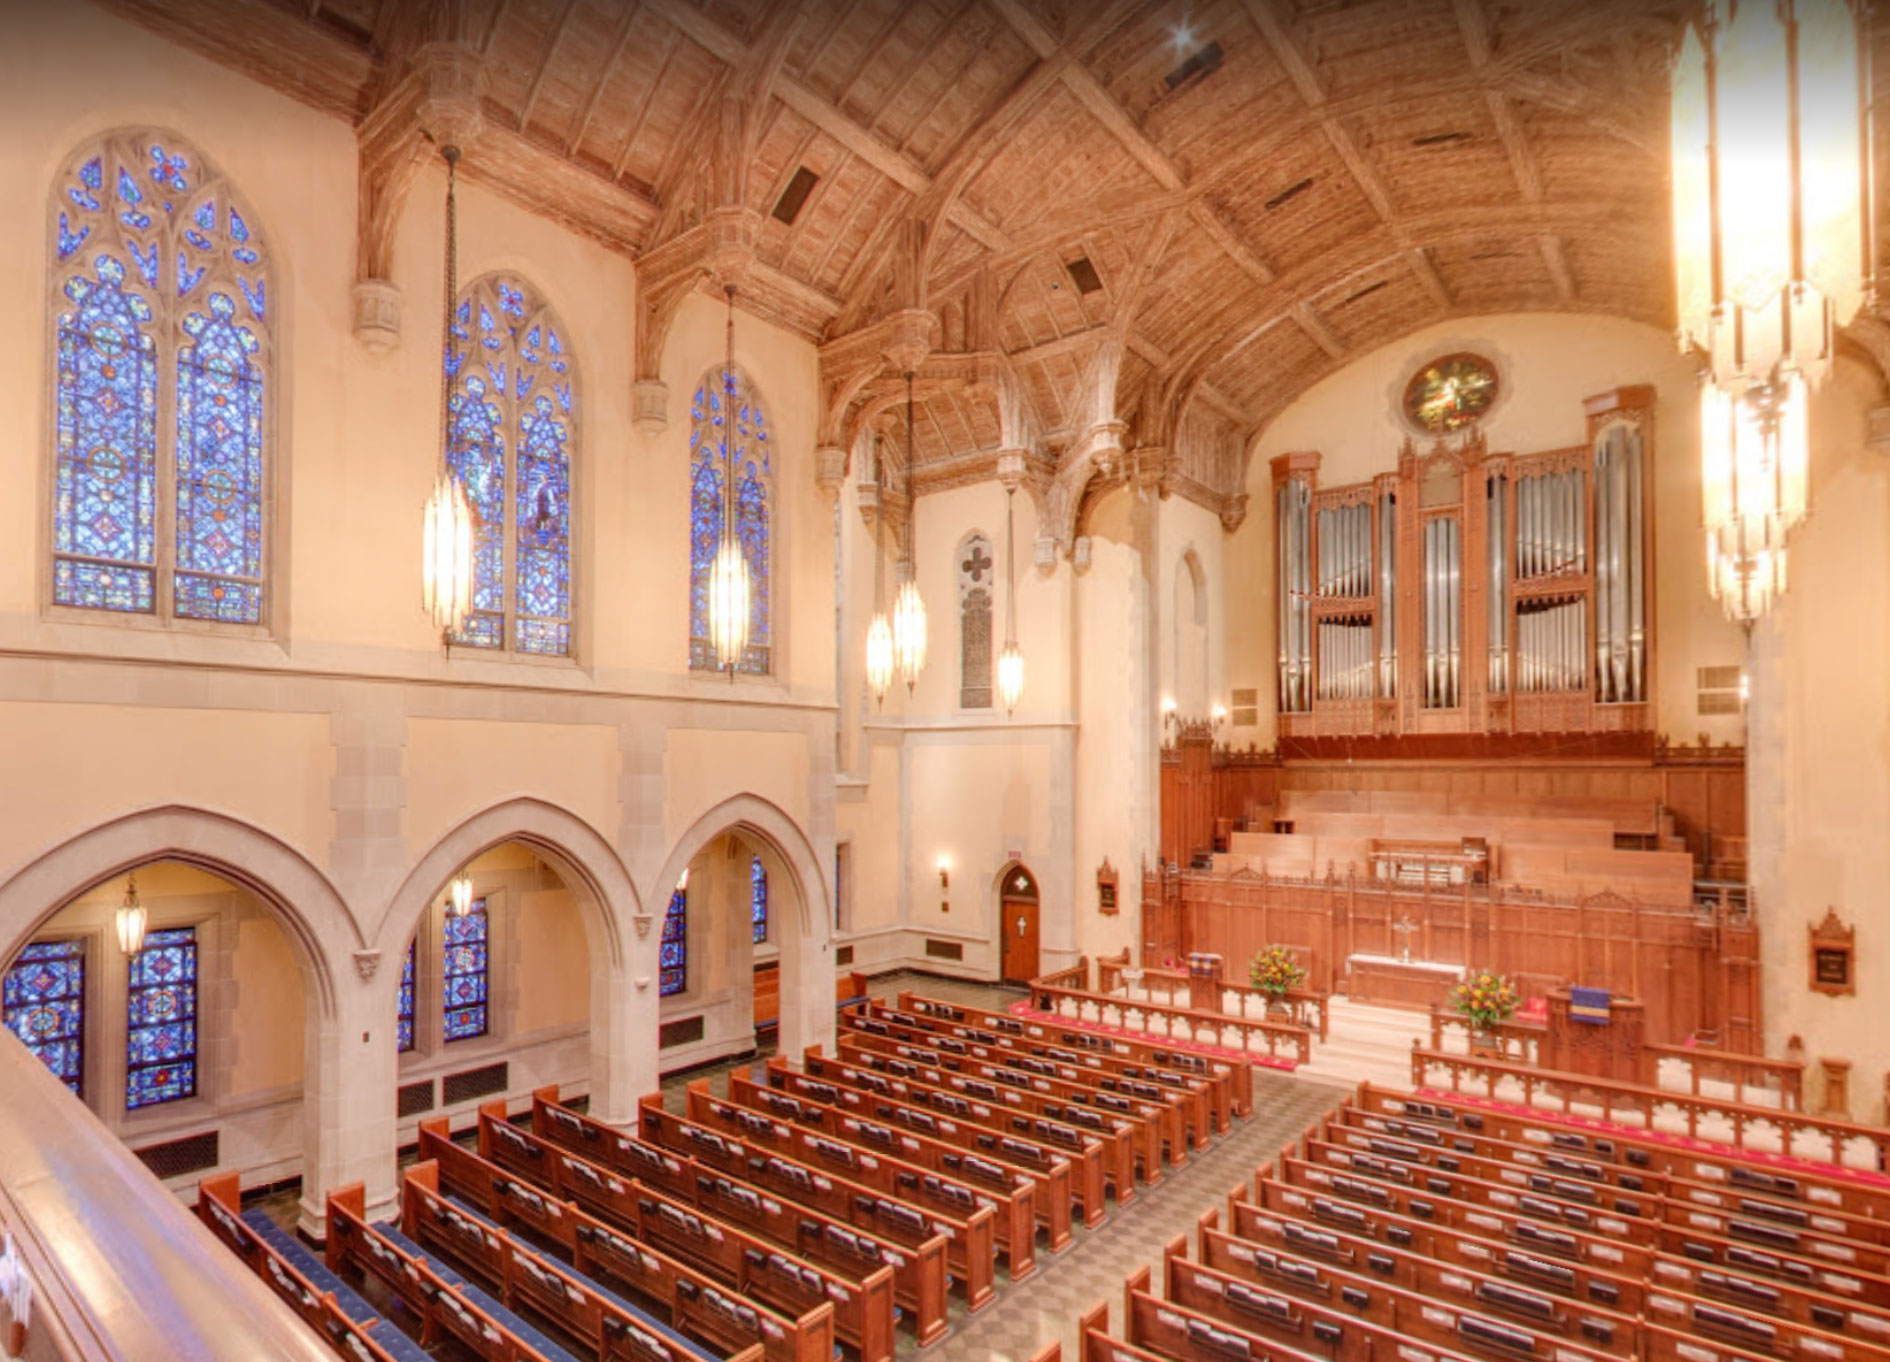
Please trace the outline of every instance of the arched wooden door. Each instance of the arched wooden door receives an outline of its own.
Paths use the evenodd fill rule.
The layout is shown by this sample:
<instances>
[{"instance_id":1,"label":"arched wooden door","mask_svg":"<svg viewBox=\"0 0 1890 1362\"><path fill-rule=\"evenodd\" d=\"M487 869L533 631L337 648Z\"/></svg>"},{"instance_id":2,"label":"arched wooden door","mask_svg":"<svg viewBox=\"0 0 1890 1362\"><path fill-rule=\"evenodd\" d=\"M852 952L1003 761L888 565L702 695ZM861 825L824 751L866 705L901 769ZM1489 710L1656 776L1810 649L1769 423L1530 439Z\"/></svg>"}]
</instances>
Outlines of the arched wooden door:
<instances>
[{"instance_id":1,"label":"arched wooden door","mask_svg":"<svg viewBox=\"0 0 1890 1362\"><path fill-rule=\"evenodd\" d=\"M1000 883L1001 977L1007 982L1026 982L1039 975L1039 892L1034 878L1024 865L1014 863L1007 867Z\"/></svg>"}]
</instances>

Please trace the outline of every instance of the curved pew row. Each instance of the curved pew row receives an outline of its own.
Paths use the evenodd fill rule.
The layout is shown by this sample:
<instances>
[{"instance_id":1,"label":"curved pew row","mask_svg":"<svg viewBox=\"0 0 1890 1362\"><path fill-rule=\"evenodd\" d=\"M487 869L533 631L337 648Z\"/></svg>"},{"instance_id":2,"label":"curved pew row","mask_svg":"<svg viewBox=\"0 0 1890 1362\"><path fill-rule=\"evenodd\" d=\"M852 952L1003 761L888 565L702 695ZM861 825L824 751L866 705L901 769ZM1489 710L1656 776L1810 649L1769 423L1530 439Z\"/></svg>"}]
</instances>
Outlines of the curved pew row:
<instances>
[{"instance_id":1,"label":"curved pew row","mask_svg":"<svg viewBox=\"0 0 1890 1362\"><path fill-rule=\"evenodd\" d=\"M912 1322L914 1335L923 1347L945 1333L946 1247L943 1235L934 1235L912 1248L903 1248L807 1205L780 1200L755 1186L567 1112L560 1112L592 1137L577 1136L583 1155L516 1127L501 1118L502 1102L481 1109L477 1152L494 1164L607 1220L619 1212L620 1203L639 1187L659 1189L693 1209L753 1233L864 1286L880 1269L892 1272L892 1301Z\"/></svg>"},{"instance_id":2,"label":"curved pew row","mask_svg":"<svg viewBox=\"0 0 1890 1362\"><path fill-rule=\"evenodd\" d=\"M1002 1162L1039 1180L1041 1192L1055 1194L1052 1179L1062 1184L1067 1215L1071 1203L1092 1229L1105 1220L1102 1145L1066 1127L1074 1148L1030 1138L1027 1120L1021 1133L959 1115L937 1115L923 1103L907 1101L900 1095L797 1072L778 1056L768 1060L765 1067L766 1087L760 1090L760 1098L773 1113L813 1128L820 1123L805 1111L808 1103L830 1112L869 1117L875 1122L893 1122L918 1135ZM796 1105L793 1114L776 1103L785 1095Z\"/></svg>"},{"instance_id":3,"label":"curved pew row","mask_svg":"<svg viewBox=\"0 0 1890 1362\"><path fill-rule=\"evenodd\" d=\"M898 1100L991 1130L1041 1141L1067 1154L1083 1154L1094 1146L1105 1192L1122 1205L1135 1198L1139 1126L1052 1092L1050 1081L1019 1074L1030 1086L1000 1085L994 1081L903 1060L892 1060L852 1046L848 1037L840 1037L838 1060L826 1057L816 1045L804 1051L800 1069L816 1081ZM975 1094L966 1088L968 1082L978 1086ZM978 1074L990 1075L991 1067L983 1067Z\"/></svg>"},{"instance_id":4,"label":"curved pew row","mask_svg":"<svg viewBox=\"0 0 1890 1362\"><path fill-rule=\"evenodd\" d=\"M996 1250L1005 1256L1012 1282L1035 1272L1036 1195L1029 1179L1013 1178L998 1167L974 1185L959 1174L966 1161L956 1149L924 1165L781 1122L741 1102L717 1100L710 1092L707 1080L696 1080L685 1088L686 1115L692 1124L781 1151L815 1167L832 1170L894 1196L910 1197L929 1208L966 1216L983 1207L995 1211L993 1227ZM653 1113L647 1097L639 1113L647 1121Z\"/></svg>"},{"instance_id":5,"label":"curved pew row","mask_svg":"<svg viewBox=\"0 0 1890 1362\"><path fill-rule=\"evenodd\" d=\"M579 1235L586 1226L612 1228L693 1268L807 1331L823 1311L830 1315L833 1334L868 1362L887 1362L893 1355L893 1309L890 1268L882 1266L861 1281L840 1276L720 1221L643 1184L624 1181L613 1195L606 1181L601 1215L521 1182L516 1175L449 1139L444 1119L421 1123L419 1157L438 1163L440 1181L452 1201L473 1210L509 1234L521 1229L576 1256Z\"/></svg>"},{"instance_id":6,"label":"curved pew row","mask_svg":"<svg viewBox=\"0 0 1890 1362\"><path fill-rule=\"evenodd\" d=\"M692 1157L703 1166L739 1176L798 1203L819 1207L832 1215L864 1218L884 1237L906 1244L942 1236L947 1240L947 1265L962 1283L968 1310L981 1310L994 1299L997 1215L994 1207L981 1204L969 1188L929 1175L906 1187L897 1171L876 1166L860 1170L872 1181L857 1180L828 1171L832 1164L804 1162L777 1151L771 1121L763 1144L664 1111L660 1097L644 1097L639 1108L639 1134L648 1145Z\"/></svg>"},{"instance_id":7,"label":"curved pew row","mask_svg":"<svg viewBox=\"0 0 1890 1362\"><path fill-rule=\"evenodd\" d=\"M1143 1077L1176 1091L1203 1092L1213 1130L1227 1132L1233 1121L1252 1112L1252 1065L1222 1061L1152 1041L1098 1033L1073 1027L1053 1018L1020 1019L1005 1013L935 1002L902 991L895 1010L877 1002L864 1014L846 1018L846 1030L860 1030L867 1021L885 1019L1053 1060L1083 1064L1118 1076ZM1196 1120L1202 1142L1209 1128L1205 1120Z\"/></svg>"}]
</instances>

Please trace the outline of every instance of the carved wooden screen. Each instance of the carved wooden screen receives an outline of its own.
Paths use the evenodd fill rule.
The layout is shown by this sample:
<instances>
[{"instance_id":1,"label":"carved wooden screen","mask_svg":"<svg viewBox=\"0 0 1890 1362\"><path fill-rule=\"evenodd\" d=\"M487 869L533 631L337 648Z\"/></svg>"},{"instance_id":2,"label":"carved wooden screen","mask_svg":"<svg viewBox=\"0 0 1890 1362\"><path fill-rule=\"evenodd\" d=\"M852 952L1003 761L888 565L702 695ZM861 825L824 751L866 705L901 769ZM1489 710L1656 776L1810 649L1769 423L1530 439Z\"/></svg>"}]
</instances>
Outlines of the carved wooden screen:
<instances>
[{"instance_id":1,"label":"carved wooden screen","mask_svg":"<svg viewBox=\"0 0 1890 1362\"><path fill-rule=\"evenodd\" d=\"M960 707L966 709L990 709L993 702L993 612L994 562L989 539L981 532L973 532L963 541L956 556L960 621Z\"/></svg>"}]
</instances>

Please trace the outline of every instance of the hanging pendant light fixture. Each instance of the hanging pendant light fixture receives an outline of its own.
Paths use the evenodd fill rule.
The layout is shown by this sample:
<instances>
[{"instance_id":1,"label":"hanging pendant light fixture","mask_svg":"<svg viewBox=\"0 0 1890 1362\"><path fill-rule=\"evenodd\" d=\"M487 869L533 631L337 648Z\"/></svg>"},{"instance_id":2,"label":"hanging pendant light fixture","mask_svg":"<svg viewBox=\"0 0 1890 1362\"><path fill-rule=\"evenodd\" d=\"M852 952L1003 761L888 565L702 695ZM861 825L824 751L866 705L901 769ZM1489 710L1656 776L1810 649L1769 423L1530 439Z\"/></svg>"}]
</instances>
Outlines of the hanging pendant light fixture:
<instances>
[{"instance_id":1,"label":"hanging pendant light fixture","mask_svg":"<svg viewBox=\"0 0 1890 1362\"><path fill-rule=\"evenodd\" d=\"M473 883L469 874L463 871L449 881L447 906L449 913L456 917L463 917L468 914L472 905L473 893Z\"/></svg>"},{"instance_id":2,"label":"hanging pendant light fixture","mask_svg":"<svg viewBox=\"0 0 1890 1362\"><path fill-rule=\"evenodd\" d=\"M999 697L1004 705L1007 717L1011 717L1023 691L1025 675L1024 657L1016 639L1016 615L1014 569L1014 524L1013 503L1015 486L1006 488L1006 561L1007 611L1005 640L997 663L997 680Z\"/></svg>"},{"instance_id":3,"label":"hanging pendant light fixture","mask_svg":"<svg viewBox=\"0 0 1890 1362\"><path fill-rule=\"evenodd\" d=\"M866 639L866 678L877 708L883 709L883 701L892 681L894 669L894 645L892 628L883 607L884 556L883 551L884 489L880 484L883 465L875 443L874 474L875 488L879 495L875 500L874 533L874 608Z\"/></svg>"},{"instance_id":4,"label":"hanging pendant light fixture","mask_svg":"<svg viewBox=\"0 0 1890 1362\"><path fill-rule=\"evenodd\" d=\"M752 612L752 585L746 560L735 531L736 498L734 488L736 464L737 394L733 357L735 287L730 283L725 290L728 302L723 412L723 513L720 545L710 573L708 600L710 642L719 666L733 682L748 643Z\"/></svg>"},{"instance_id":5,"label":"hanging pendant light fixture","mask_svg":"<svg viewBox=\"0 0 1890 1362\"><path fill-rule=\"evenodd\" d=\"M136 889L134 872L128 876L124 898L114 914L116 934L122 952L128 956L137 955L142 949L146 934L147 914Z\"/></svg>"},{"instance_id":6,"label":"hanging pendant light fixture","mask_svg":"<svg viewBox=\"0 0 1890 1362\"><path fill-rule=\"evenodd\" d=\"M913 391L914 374L909 369L906 374L906 452L907 530L900 568L901 581L895 599L891 624L893 653L898 672L911 694L926 662L928 626L925 606L916 583L913 550L916 537L916 497L914 490L916 463Z\"/></svg>"},{"instance_id":7,"label":"hanging pendant light fixture","mask_svg":"<svg viewBox=\"0 0 1890 1362\"><path fill-rule=\"evenodd\" d=\"M441 437L437 478L423 514L423 604L449 650L453 634L462 628L472 609L475 521L462 481L450 464L451 422L450 418L452 322L456 291L456 165L461 152L449 144L442 151L448 167L440 415Z\"/></svg>"},{"instance_id":8,"label":"hanging pendant light fixture","mask_svg":"<svg viewBox=\"0 0 1890 1362\"><path fill-rule=\"evenodd\" d=\"M1857 315L1871 271L1859 25L1847 0L1712 0L1701 23L1688 31L1673 78L1672 123L1676 290L1681 345L1706 357L1701 396L1703 500L1710 587L1732 620L1751 626L1786 588L1785 537L1808 511L1808 396L1831 372L1836 330Z\"/></svg>"}]
</instances>

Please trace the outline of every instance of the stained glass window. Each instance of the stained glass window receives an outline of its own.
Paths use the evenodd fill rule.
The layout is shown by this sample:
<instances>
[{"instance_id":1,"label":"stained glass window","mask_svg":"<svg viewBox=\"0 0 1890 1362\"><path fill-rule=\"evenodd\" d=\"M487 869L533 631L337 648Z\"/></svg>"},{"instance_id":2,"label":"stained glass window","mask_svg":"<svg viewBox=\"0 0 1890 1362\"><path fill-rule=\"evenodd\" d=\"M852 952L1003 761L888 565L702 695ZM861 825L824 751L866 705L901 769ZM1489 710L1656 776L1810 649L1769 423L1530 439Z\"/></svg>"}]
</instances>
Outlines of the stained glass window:
<instances>
[{"instance_id":1,"label":"stained glass window","mask_svg":"<svg viewBox=\"0 0 1890 1362\"><path fill-rule=\"evenodd\" d=\"M769 899L767 874L758 856L751 859L750 879L751 899L751 918L753 942L758 945L767 941L769 933Z\"/></svg>"},{"instance_id":2,"label":"stained glass window","mask_svg":"<svg viewBox=\"0 0 1890 1362\"><path fill-rule=\"evenodd\" d=\"M409 942L404 958L397 1003L397 1052L402 1053L415 1049L415 1021L417 937Z\"/></svg>"},{"instance_id":3,"label":"stained glass window","mask_svg":"<svg viewBox=\"0 0 1890 1362\"><path fill-rule=\"evenodd\" d=\"M467 646L545 655L568 655L571 650L571 464L577 433L576 369L559 324L528 284L501 274L476 281L458 298L447 365L451 383L448 461L462 479L477 521L473 612L454 642Z\"/></svg>"},{"instance_id":4,"label":"stained glass window","mask_svg":"<svg viewBox=\"0 0 1890 1362\"><path fill-rule=\"evenodd\" d=\"M660 944L659 967L659 996L665 997L683 993L687 987L687 878L686 874L674 890L665 914Z\"/></svg>"},{"instance_id":5,"label":"stained glass window","mask_svg":"<svg viewBox=\"0 0 1890 1362\"><path fill-rule=\"evenodd\" d=\"M488 997L488 920L485 897L475 898L466 914L447 913L443 922L441 984L443 1003L443 1040L451 1042L487 1035L489 1028Z\"/></svg>"},{"instance_id":6,"label":"stained glass window","mask_svg":"<svg viewBox=\"0 0 1890 1362\"><path fill-rule=\"evenodd\" d=\"M193 150L158 132L119 132L90 143L70 160L55 207L55 456L53 507L53 600L61 606L252 625L265 618L266 516L273 320L269 261L260 234L229 183ZM172 570L159 573L158 534L168 511ZM160 480L159 440L169 440L170 471Z\"/></svg>"},{"instance_id":7,"label":"stained glass window","mask_svg":"<svg viewBox=\"0 0 1890 1362\"><path fill-rule=\"evenodd\" d=\"M711 670L718 664L709 636L708 599L709 577L723 531L725 458L732 452L734 460L735 529L751 578L751 614L748 644L737 669L746 674L768 675L772 664L771 605L771 549L772 481L770 424L755 387L740 371L718 367L705 376L696 391L692 408L691 487L690 667Z\"/></svg>"},{"instance_id":8,"label":"stained glass window","mask_svg":"<svg viewBox=\"0 0 1890 1362\"><path fill-rule=\"evenodd\" d=\"M84 950L80 939L33 943L25 948L7 971L0 992L4 1010L4 1024L76 1094L82 1094L84 1007Z\"/></svg>"},{"instance_id":9,"label":"stained glass window","mask_svg":"<svg viewBox=\"0 0 1890 1362\"><path fill-rule=\"evenodd\" d=\"M196 928L186 927L147 932L143 949L128 962L128 988L126 1105L129 1110L197 1095L197 1032L198 952Z\"/></svg>"}]
</instances>

